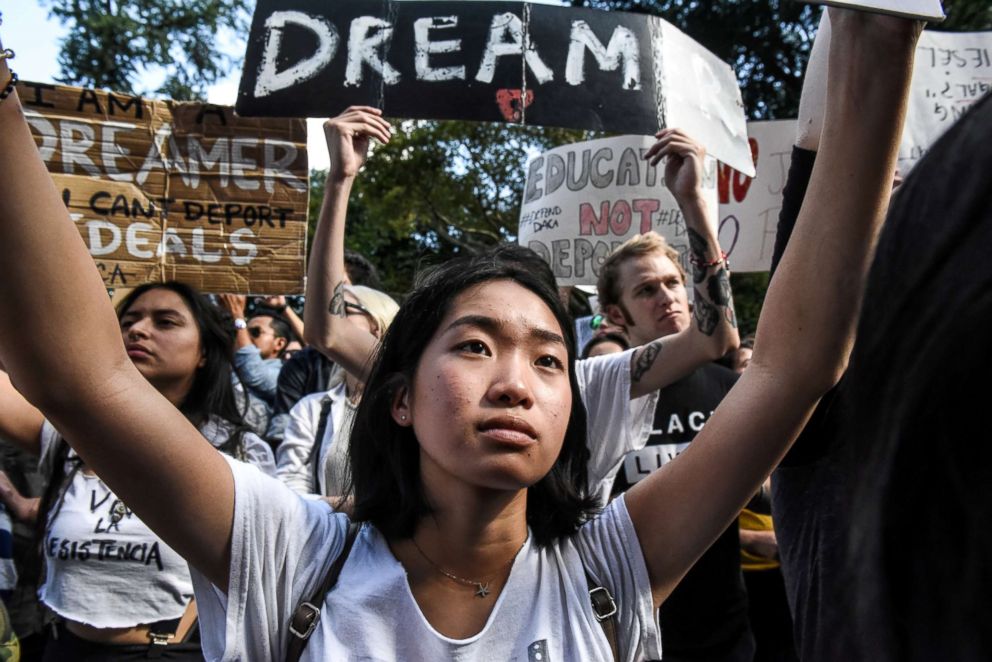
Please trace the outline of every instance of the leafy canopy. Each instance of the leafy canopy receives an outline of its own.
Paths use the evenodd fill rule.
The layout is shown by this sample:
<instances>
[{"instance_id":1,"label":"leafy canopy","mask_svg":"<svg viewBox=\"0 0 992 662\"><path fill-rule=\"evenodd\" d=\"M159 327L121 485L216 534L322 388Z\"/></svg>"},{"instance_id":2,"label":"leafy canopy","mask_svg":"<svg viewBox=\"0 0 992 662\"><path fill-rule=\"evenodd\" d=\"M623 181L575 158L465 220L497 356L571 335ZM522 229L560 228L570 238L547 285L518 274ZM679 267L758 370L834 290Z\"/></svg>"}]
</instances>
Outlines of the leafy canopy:
<instances>
[{"instance_id":1,"label":"leafy canopy","mask_svg":"<svg viewBox=\"0 0 992 662\"><path fill-rule=\"evenodd\" d=\"M59 56L60 82L135 94L155 93L179 100L206 99L206 88L236 69L237 63L217 46L218 35L225 27L241 34L247 34L249 2L242 0L42 0L52 16L71 29L62 41ZM146 90L143 84L149 70L160 66L167 70L166 80L158 90Z\"/></svg>"}]
</instances>

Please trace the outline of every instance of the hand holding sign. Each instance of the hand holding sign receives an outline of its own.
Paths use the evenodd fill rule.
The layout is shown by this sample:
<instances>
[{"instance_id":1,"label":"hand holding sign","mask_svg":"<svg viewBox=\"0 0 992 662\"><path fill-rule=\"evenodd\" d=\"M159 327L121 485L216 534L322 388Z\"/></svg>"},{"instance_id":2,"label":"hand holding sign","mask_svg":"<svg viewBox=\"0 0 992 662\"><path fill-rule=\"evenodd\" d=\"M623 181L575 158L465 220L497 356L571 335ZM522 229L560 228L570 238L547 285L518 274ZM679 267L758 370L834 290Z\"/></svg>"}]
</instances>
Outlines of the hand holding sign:
<instances>
[{"instance_id":1,"label":"hand holding sign","mask_svg":"<svg viewBox=\"0 0 992 662\"><path fill-rule=\"evenodd\" d=\"M381 117L382 110L365 106L354 106L349 108L340 115L324 122L324 128L330 159L329 176L338 181L355 177L365 162L371 137L383 143L389 142L391 130L389 123Z\"/></svg>"},{"instance_id":2,"label":"hand holding sign","mask_svg":"<svg viewBox=\"0 0 992 662\"><path fill-rule=\"evenodd\" d=\"M703 164L706 154L706 149L679 129L666 129L655 134L659 140L647 151L644 158L649 160L651 166L656 166L662 159L666 160L664 174L665 184L679 202L702 197Z\"/></svg>"}]
</instances>

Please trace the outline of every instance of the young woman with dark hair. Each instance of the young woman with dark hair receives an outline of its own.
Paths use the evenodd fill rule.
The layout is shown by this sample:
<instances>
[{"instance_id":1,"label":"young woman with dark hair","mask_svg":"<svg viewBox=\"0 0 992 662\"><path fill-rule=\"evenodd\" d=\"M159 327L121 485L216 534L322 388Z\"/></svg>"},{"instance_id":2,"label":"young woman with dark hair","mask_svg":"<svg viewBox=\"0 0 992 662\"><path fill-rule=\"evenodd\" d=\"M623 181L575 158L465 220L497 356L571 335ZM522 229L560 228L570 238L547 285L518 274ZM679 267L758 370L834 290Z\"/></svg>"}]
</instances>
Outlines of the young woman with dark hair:
<instances>
[{"instance_id":1,"label":"young woman with dark hair","mask_svg":"<svg viewBox=\"0 0 992 662\"><path fill-rule=\"evenodd\" d=\"M43 415L15 391L4 374L0 387L0 430L5 438L38 455L47 486L39 504L14 494L4 493L24 519L37 521L46 571L40 599L62 619L58 637L48 641L44 659L116 660L157 648L149 634L173 635L172 645L184 641L196 621L187 563L144 525L84 463ZM274 474L274 462L268 445L245 428L232 388L233 329L217 308L188 285L173 282L143 285L130 292L116 307L127 354L142 376L180 410L218 450ZM168 659L203 659L198 642L163 647Z\"/></svg>"},{"instance_id":2,"label":"young woman with dark hair","mask_svg":"<svg viewBox=\"0 0 992 662\"><path fill-rule=\"evenodd\" d=\"M766 298L753 363L685 453L614 501L599 516L589 516L582 490L584 424L568 321L556 297L547 295L547 277L522 268L513 251L464 259L437 272L405 302L382 344L352 436L355 459L355 518L363 523L333 591L308 610L313 617L322 610L305 655L309 659L631 659L662 656L655 610L708 545L725 529L794 439L820 396L835 383L845 364L873 239L882 219L902 123L918 26L896 19L837 12L824 142L796 234ZM130 364L106 305L101 281L36 152L15 94L0 106L0 159L19 164L0 177L0 353L18 387L57 424L81 455L193 567L205 648L212 659L282 659L293 637L288 624L295 607L311 596L348 540L349 518L219 454ZM617 609L615 654L590 604L590 585L610 593ZM373 110L360 110L349 138L389 140L388 127ZM664 132L651 155L670 153L672 133ZM344 303L333 297L329 306L335 315Z\"/></svg>"}]
</instances>

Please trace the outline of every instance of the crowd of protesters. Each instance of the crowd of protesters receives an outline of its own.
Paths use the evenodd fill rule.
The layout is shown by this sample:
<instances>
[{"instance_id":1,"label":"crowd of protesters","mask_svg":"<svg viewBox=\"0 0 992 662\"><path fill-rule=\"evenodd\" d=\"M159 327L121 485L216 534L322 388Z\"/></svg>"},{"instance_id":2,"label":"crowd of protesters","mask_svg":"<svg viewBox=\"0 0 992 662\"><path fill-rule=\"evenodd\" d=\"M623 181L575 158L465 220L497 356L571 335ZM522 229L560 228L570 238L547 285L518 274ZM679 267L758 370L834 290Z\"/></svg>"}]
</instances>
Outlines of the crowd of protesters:
<instances>
[{"instance_id":1,"label":"crowd of protesters","mask_svg":"<svg viewBox=\"0 0 992 662\"><path fill-rule=\"evenodd\" d=\"M385 294L369 261L346 250L348 196L374 141L388 143L392 128L375 108L353 107L324 124L330 167L308 271L305 307L287 297L207 296L176 282L139 286L110 309L100 280L36 152L15 92L0 99L0 162L21 164L0 176L0 426L4 448L0 493L0 649L26 660L281 659L654 660L704 662L986 659L991 651L987 517L992 463L984 446L963 439L981 393L955 391L956 380L992 358L979 330L991 314L989 244L992 104L987 97L939 142L890 201L919 23L834 9L821 25L807 73L768 292L755 337L739 338L726 263L701 191L704 148L679 128L661 130L645 158L658 165L683 214L690 245L688 264L657 234L639 235L616 248L600 269L591 322L571 315L546 263L525 247L503 246L426 269L409 293ZM576 323L593 327L593 339L577 347ZM12 75L0 58L0 81Z\"/></svg>"}]
</instances>

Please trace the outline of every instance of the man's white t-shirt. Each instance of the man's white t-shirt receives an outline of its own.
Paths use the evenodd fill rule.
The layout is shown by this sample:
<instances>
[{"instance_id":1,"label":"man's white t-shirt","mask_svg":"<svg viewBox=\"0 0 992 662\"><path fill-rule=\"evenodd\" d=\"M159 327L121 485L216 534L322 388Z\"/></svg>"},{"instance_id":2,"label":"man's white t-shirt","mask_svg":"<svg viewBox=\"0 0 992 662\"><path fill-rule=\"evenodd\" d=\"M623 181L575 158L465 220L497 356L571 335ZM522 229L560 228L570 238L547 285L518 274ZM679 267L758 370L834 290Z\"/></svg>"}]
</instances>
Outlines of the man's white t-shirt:
<instances>
[{"instance_id":1,"label":"man's white t-shirt","mask_svg":"<svg viewBox=\"0 0 992 662\"><path fill-rule=\"evenodd\" d=\"M410 591L404 569L391 552L382 535L369 523L362 527L336 585L321 606L321 619L303 654L303 660L480 660L561 661L610 659L609 643L591 608L587 575L610 590L618 606L617 626L620 661L661 658L661 644L648 576L639 543L621 497L573 536L541 550L529 538L516 557L509 577L483 630L469 639L455 640L436 632L424 617ZM301 601L309 598L342 548L348 525L347 516L334 513L325 502L304 499L279 482L248 466L230 462L235 484L235 508L232 533L229 591L226 595L194 570L192 574L198 605L203 647L207 660L239 661L284 659L288 644L290 616Z\"/></svg>"},{"instance_id":2,"label":"man's white t-shirt","mask_svg":"<svg viewBox=\"0 0 992 662\"><path fill-rule=\"evenodd\" d=\"M623 352L577 361L575 367L580 393L587 412L587 444L591 454L588 466L588 485L590 495L597 496L603 504L608 500L614 478L625 456L630 452L644 447L651 433L658 396L658 391L630 400L630 378L631 358L636 348Z\"/></svg>"}]
</instances>

